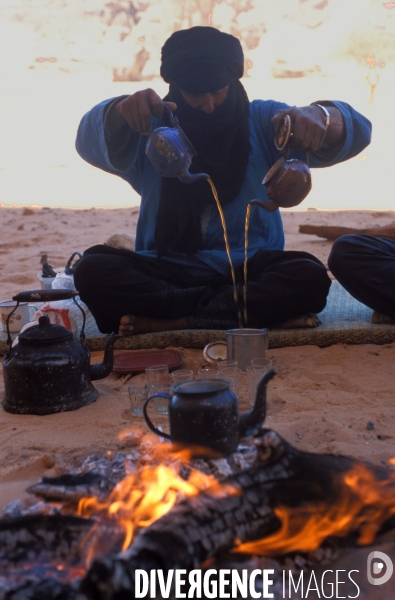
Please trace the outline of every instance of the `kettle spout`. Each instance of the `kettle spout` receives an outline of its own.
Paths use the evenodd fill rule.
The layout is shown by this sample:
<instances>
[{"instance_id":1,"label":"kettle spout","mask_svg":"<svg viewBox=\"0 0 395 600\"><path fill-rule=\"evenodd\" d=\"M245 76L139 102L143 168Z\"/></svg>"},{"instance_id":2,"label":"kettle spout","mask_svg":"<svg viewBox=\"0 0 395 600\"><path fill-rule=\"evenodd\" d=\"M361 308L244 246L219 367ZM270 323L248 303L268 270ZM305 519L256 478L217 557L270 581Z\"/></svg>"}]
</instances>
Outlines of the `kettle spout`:
<instances>
[{"instance_id":1,"label":"kettle spout","mask_svg":"<svg viewBox=\"0 0 395 600\"><path fill-rule=\"evenodd\" d=\"M276 371L272 368L263 375L258 384L255 402L252 410L240 415L238 429L239 427L239 436L242 437L248 433L253 428L260 425L264 422L266 415L266 391L267 383L276 375Z\"/></svg>"},{"instance_id":2,"label":"kettle spout","mask_svg":"<svg viewBox=\"0 0 395 600\"><path fill-rule=\"evenodd\" d=\"M113 366L113 354L114 344L116 340L123 336L113 333L108 336L105 346L103 362L95 365L91 365L91 381L102 379L108 376L112 372Z\"/></svg>"},{"instance_id":3,"label":"kettle spout","mask_svg":"<svg viewBox=\"0 0 395 600\"><path fill-rule=\"evenodd\" d=\"M181 175L177 178L182 182L187 184L191 184L201 179L209 179L209 175L205 173L194 174L190 174L188 170Z\"/></svg>"}]
</instances>

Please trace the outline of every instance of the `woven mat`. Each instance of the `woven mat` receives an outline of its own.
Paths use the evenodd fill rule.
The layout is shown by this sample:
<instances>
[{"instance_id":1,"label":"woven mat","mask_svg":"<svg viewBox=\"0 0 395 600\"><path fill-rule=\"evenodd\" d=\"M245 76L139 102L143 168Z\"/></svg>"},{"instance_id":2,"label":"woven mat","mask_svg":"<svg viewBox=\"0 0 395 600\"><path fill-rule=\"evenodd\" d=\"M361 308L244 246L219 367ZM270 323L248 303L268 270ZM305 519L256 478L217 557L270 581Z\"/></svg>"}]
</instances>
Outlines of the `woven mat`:
<instances>
[{"instance_id":1,"label":"woven mat","mask_svg":"<svg viewBox=\"0 0 395 600\"><path fill-rule=\"evenodd\" d=\"M274 348L312 344L323 347L338 343L357 344L367 343L380 344L395 342L395 325L372 325L370 322L372 310L352 298L336 280L331 287L326 308L318 315L323 324L315 328L292 329L288 330L273 329L269 331L269 347ZM116 349L131 349L164 348L170 346L190 348L203 348L209 343L216 340L225 340L225 330L184 330L145 334L122 338L116 342ZM92 315L87 314L86 341L91 350L103 350L105 342L105 336L98 331ZM6 346L6 333L0 333L0 354L4 354Z\"/></svg>"}]
</instances>

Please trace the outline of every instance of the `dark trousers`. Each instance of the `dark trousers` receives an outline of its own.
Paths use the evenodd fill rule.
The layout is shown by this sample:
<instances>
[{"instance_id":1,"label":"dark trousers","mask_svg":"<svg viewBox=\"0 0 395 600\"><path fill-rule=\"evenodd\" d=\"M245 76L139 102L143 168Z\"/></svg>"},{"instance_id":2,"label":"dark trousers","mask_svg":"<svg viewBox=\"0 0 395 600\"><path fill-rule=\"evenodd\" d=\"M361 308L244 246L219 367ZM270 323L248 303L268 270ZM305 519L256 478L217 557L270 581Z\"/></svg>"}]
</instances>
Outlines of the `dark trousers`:
<instances>
[{"instance_id":1,"label":"dark trousers","mask_svg":"<svg viewBox=\"0 0 395 600\"><path fill-rule=\"evenodd\" d=\"M395 242L387 239L363 235L347 235L339 238L334 242L328 261L329 268L340 283L352 296L374 310L395 318Z\"/></svg>"},{"instance_id":2,"label":"dark trousers","mask_svg":"<svg viewBox=\"0 0 395 600\"><path fill-rule=\"evenodd\" d=\"M231 276L223 276L213 269L211 276L199 277L190 270L159 259L147 257L125 249L117 249L103 245L88 249L77 266L74 277L77 290L91 311L101 332L106 333L118 330L121 317L127 314L162 319L188 318L188 327L192 329L225 329L239 327L238 312L234 298ZM270 251L260 250L248 262L247 308L249 328L272 326L285 320L310 312L320 312L325 307L330 281L323 264L315 257L305 252L287 251ZM236 270L237 290L240 308L243 312L243 265Z\"/></svg>"}]
</instances>

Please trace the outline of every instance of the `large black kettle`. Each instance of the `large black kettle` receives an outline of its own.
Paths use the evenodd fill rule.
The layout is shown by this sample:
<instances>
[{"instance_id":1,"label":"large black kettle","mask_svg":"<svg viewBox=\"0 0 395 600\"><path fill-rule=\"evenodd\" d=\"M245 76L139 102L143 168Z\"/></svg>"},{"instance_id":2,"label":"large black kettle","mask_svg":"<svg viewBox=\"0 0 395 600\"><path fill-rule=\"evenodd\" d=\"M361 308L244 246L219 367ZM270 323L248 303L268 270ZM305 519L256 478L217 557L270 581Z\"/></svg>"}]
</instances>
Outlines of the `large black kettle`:
<instances>
[{"instance_id":1,"label":"large black kettle","mask_svg":"<svg viewBox=\"0 0 395 600\"><path fill-rule=\"evenodd\" d=\"M8 347L3 362L3 369L5 392L2 404L6 411L14 413L43 415L64 411L74 410L91 403L97 399L98 392L90 381L107 377L113 369L113 348L115 340L122 336L111 334L106 340L103 363L96 365L90 365L90 352L85 342L85 313L75 299L78 292L70 290L39 290L22 292L13 297L18 307L19 302L41 302L73 299L84 316L79 340L74 339L72 332L60 325L51 324L48 316L39 317L38 324L28 328L18 335L18 343L13 345L8 326L10 314L7 321Z\"/></svg>"}]
</instances>

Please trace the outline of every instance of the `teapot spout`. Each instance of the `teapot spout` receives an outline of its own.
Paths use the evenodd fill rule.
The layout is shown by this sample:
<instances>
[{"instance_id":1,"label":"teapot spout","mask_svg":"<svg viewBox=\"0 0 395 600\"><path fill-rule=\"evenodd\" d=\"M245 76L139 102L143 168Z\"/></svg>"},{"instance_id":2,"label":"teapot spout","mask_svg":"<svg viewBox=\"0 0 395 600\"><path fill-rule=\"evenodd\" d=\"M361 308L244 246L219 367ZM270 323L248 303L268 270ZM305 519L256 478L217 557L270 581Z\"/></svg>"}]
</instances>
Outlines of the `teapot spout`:
<instances>
[{"instance_id":1,"label":"teapot spout","mask_svg":"<svg viewBox=\"0 0 395 600\"><path fill-rule=\"evenodd\" d=\"M279 209L279 204L273 200L271 200L268 202L266 202L255 199L250 202L251 205L257 205L261 207L265 210L269 212L273 212L278 209Z\"/></svg>"},{"instance_id":2,"label":"teapot spout","mask_svg":"<svg viewBox=\"0 0 395 600\"><path fill-rule=\"evenodd\" d=\"M187 184L191 184L201 179L209 179L209 175L205 173L194 174L190 174L188 170L181 175L177 178L182 182Z\"/></svg>"},{"instance_id":3,"label":"teapot spout","mask_svg":"<svg viewBox=\"0 0 395 600\"><path fill-rule=\"evenodd\" d=\"M266 416L266 391L267 383L276 375L276 371L272 368L263 375L258 384L255 402L252 410L240 415L238 427L239 431L239 436L242 437L248 433L253 428L263 423Z\"/></svg>"},{"instance_id":4,"label":"teapot spout","mask_svg":"<svg viewBox=\"0 0 395 600\"><path fill-rule=\"evenodd\" d=\"M123 336L113 333L108 336L105 346L103 362L95 365L91 365L91 381L102 379L108 376L112 372L113 366L113 354L114 344L116 340Z\"/></svg>"}]
</instances>

